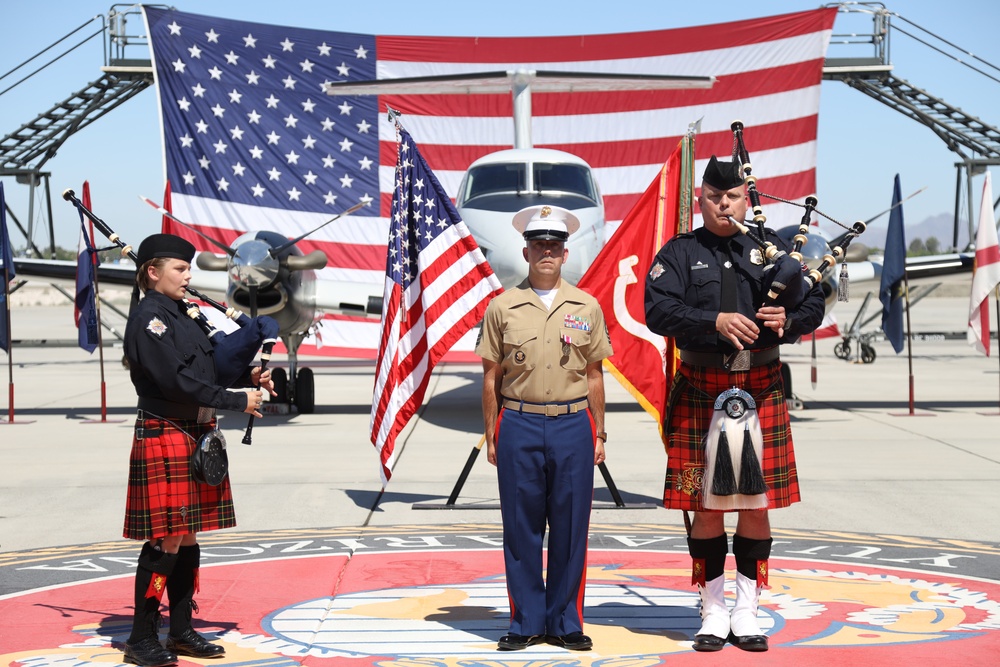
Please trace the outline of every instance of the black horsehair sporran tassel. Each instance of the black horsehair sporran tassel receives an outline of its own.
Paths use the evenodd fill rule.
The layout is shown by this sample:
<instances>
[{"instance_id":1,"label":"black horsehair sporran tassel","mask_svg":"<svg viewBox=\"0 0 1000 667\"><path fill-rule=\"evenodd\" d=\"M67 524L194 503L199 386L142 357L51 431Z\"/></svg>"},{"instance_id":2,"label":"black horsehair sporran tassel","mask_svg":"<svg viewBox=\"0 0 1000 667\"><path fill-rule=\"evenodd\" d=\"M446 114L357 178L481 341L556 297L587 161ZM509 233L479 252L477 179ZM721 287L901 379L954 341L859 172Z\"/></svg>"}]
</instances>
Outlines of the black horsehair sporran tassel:
<instances>
[{"instance_id":1,"label":"black horsehair sporran tassel","mask_svg":"<svg viewBox=\"0 0 1000 667\"><path fill-rule=\"evenodd\" d=\"M767 486L764 480L761 466L754 449L749 427L744 430L743 446L742 450L739 489L739 493L745 495L759 495L767 492Z\"/></svg>"},{"instance_id":2,"label":"black horsehair sporran tassel","mask_svg":"<svg viewBox=\"0 0 1000 667\"><path fill-rule=\"evenodd\" d=\"M726 431L723 427L720 433L716 453L712 487L712 494L718 496L731 496L737 493L736 481Z\"/></svg>"}]
</instances>

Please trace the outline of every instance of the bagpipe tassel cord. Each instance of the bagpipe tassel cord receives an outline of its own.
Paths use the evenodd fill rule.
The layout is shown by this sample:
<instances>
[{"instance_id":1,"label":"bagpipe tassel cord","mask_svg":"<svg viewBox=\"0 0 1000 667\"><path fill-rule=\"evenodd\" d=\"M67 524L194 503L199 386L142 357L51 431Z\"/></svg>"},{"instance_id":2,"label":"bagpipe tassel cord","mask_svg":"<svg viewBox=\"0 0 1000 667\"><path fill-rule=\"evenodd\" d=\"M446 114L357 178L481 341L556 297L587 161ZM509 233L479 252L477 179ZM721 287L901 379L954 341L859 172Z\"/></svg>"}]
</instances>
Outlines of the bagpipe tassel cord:
<instances>
[{"instance_id":1,"label":"bagpipe tassel cord","mask_svg":"<svg viewBox=\"0 0 1000 667\"><path fill-rule=\"evenodd\" d=\"M715 456L715 462L713 474L712 493L717 496L730 496L737 493L735 473L727 436L724 428L719 435Z\"/></svg>"},{"instance_id":2,"label":"bagpipe tassel cord","mask_svg":"<svg viewBox=\"0 0 1000 667\"><path fill-rule=\"evenodd\" d=\"M746 495L757 495L766 493L768 489L763 477L761 465L754 448L749 428L745 428L741 457L739 493Z\"/></svg>"},{"instance_id":3,"label":"bagpipe tassel cord","mask_svg":"<svg viewBox=\"0 0 1000 667\"><path fill-rule=\"evenodd\" d=\"M847 263L845 260L842 264L838 285L838 302L849 302L849 279Z\"/></svg>"}]
</instances>

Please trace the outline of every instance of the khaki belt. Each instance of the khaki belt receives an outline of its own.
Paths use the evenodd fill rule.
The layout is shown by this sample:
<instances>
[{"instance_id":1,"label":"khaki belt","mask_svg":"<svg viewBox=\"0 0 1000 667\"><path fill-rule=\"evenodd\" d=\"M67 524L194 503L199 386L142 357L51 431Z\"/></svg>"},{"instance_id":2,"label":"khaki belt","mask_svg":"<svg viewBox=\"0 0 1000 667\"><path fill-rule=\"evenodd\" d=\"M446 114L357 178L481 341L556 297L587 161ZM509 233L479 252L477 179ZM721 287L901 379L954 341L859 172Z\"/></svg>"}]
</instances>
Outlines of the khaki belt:
<instances>
[{"instance_id":1,"label":"khaki belt","mask_svg":"<svg viewBox=\"0 0 1000 667\"><path fill-rule=\"evenodd\" d=\"M779 359L779 348L776 346L765 350L744 350L727 354L711 352L680 351L680 358L684 363L694 366L720 368L730 371L743 371L750 368L762 366Z\"/></svg>"},{"instance_id":2,"label":"khaki belt","mask_svg":"<svg viewBox=\"0 0 1000 667\"><path fill-rule=\"evenodd\" d=\"M568 414L573 414L587 409L589 404L587 399L585 398L575 402L567 403L541 404L529 403L506 398L501 402L504 408L526 413L544 415L553 417Z\"/></svg>"}]
</instances>

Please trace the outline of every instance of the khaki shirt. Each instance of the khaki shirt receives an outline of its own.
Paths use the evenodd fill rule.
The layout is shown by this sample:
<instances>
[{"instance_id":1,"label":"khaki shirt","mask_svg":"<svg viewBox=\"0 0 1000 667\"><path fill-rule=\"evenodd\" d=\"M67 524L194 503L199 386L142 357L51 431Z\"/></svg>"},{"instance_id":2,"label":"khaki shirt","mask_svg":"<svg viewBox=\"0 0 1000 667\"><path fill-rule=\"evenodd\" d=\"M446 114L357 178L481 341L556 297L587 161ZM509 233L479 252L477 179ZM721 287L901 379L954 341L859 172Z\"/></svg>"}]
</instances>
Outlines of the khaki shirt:
<instances>
[{"instance_id":1,"label":"khaki shirt","mask_svg":"<svg viewBox=\"0 0 1000 667\"><path fill-rule=\"evenodd\" d=\"M554 298L551 310L547 309L525 280L520 285L494 298L487 309L475 351L481 358L499 363L502 371L501 393L502 397L534 403L552 403L573 401L588 396L586 366L613 355L610 338L601 308L593 297L563 280Z\"/></svg>"}]
</instances>

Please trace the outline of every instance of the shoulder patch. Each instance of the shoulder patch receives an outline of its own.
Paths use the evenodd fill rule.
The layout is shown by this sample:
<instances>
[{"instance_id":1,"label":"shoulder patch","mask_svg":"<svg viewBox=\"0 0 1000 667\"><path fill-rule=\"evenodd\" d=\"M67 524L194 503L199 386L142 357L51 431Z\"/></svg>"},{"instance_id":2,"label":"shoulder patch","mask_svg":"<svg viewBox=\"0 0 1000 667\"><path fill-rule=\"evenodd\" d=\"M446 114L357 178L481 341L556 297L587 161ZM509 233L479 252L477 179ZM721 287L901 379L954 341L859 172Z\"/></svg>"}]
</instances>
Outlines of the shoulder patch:
<instances>
[{"instance_id":1,"label":"shoulder patch","mask_svg":"<svg viewBox=\"0 0 1000 667\"><path fill-rule=\"evenodd\" d=\"M660 262L656 262L651 269L649 275L651 279L655 281L658 278L664 273L664 266Z\"/></svg>"},{"instance_id":2,"label":"shoulder patch","mask_svg":"<svg viewBox=\"0 0 1000 667\"><path fill-rule=\"evenodd\" d=\"M149 322L146 327L146 330L161 339L163 335L167 330L167 325L157 317L154 316Z\"/></svg>"}]
</instances>

